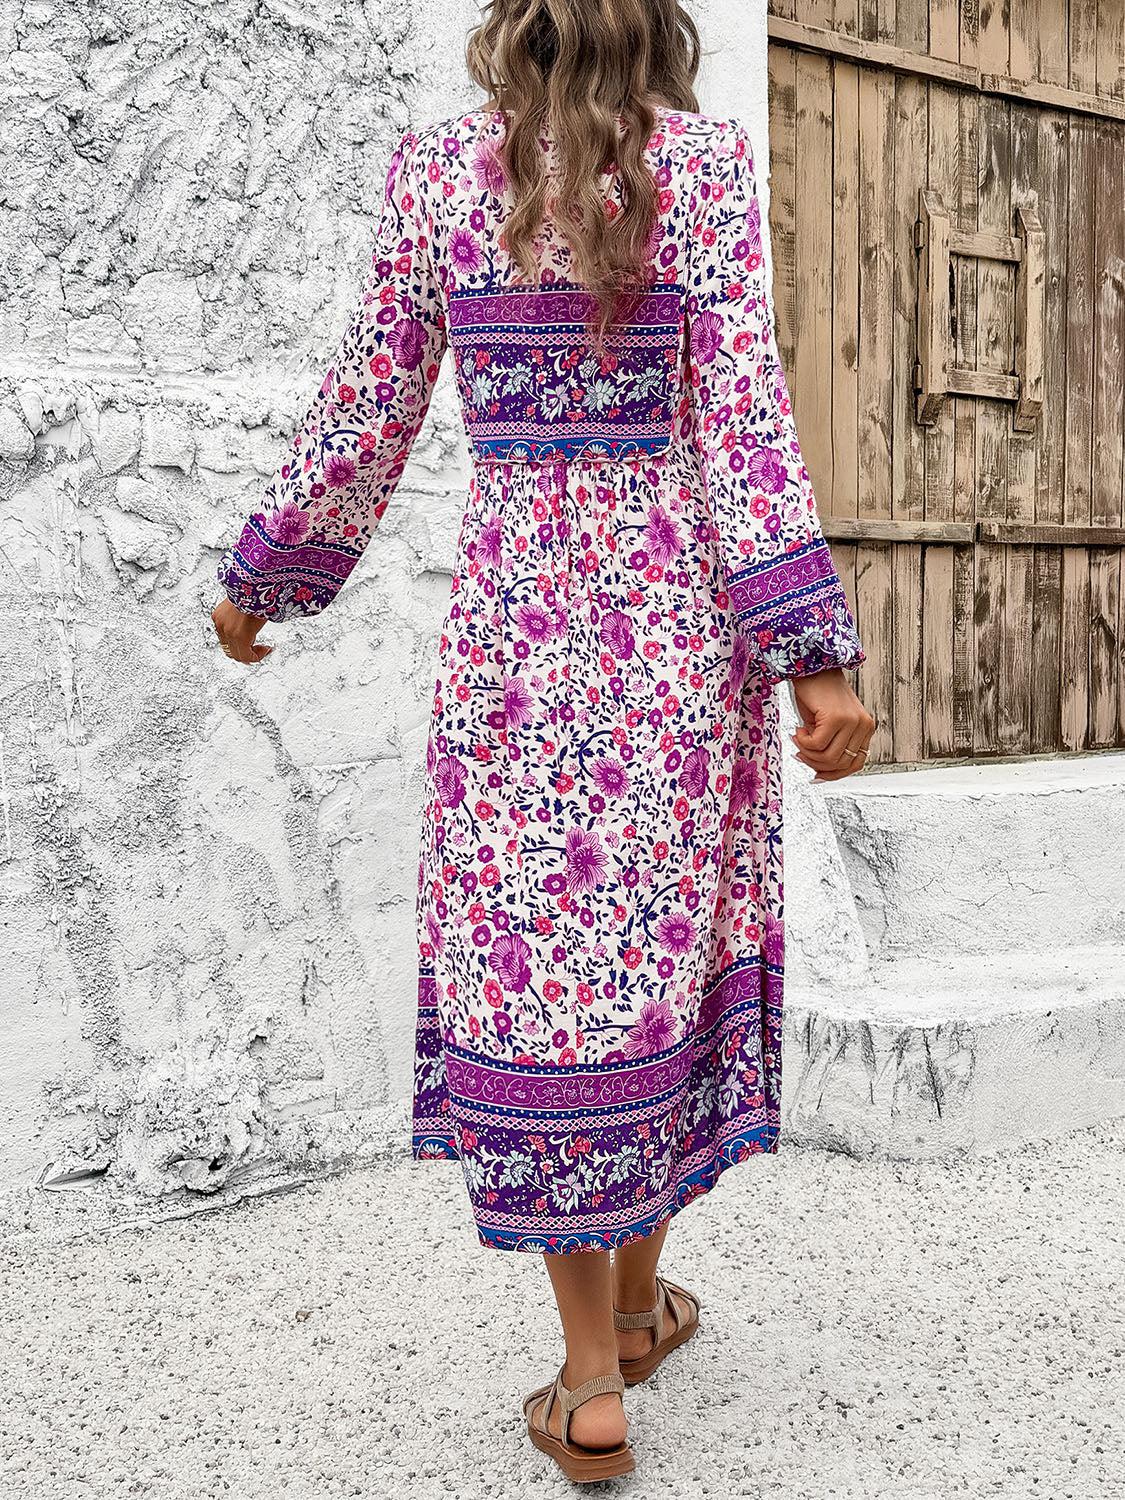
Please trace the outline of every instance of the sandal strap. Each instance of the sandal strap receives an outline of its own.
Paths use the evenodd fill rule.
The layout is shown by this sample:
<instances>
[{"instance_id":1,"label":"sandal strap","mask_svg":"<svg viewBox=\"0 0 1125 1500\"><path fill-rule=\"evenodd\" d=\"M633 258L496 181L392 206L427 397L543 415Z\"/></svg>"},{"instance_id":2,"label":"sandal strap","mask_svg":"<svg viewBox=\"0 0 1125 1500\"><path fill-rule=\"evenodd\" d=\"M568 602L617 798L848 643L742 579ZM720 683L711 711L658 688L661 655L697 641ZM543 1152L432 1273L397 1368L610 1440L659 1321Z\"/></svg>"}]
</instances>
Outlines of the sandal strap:
<instances>
[{"instance_id":1,"label":"sandal strap","mask_svg":"<svg viewBox=\"0 0 1125 1500\"><path fill-rule=\"evenodd\" d=\"M678 1334L689 1316L680 1305L681 1299L668 1295L667 1284L661 1281L660 1285L666 1301L672 1313L674 1322L673 1335Z\"/></svg>"},{"instance_id":2,"label":"sandal strap","mask_svg":"<svg viewBox=\"0 0 1125 1500\"><path fill-rule=\"evenodd\" d=\"M563 1411L569 1413L593 1397L604 1394L624 1394L625 1384L620 1372L610 1372L591 1378L573 1390L569 1390L562 1384L561 1371L558 1380L559 1398Z\"/></svg>"},{"instance_id":3,"label":"sandal strap","mask_svg":"<svg viewBox=\"0 0 1125 1500\"><path fill-rule=\"evenodd\" d=\"M659 1340L664 1304L668 1296L662 1279L657 1277L658 1296L655 1307L649 1311L625 1313L614 1309L614 1328L621 1331L651 1328L655 1330L657 1340Z\"/></svg>"},{"instance_id":4,"label":"sandal strap","mask_svg":"<svg viewBox=\"0 0 1125 1500\"><path fill-rule=\"evenodd\" d=\"M560 1369L551 1393L557 1397L561 1410L560 1439L563 1444L567 1443L571 1413L579 1406L595 1396L606 1394L624 1395L625 1381L619 1372L608 1373L594 1377L571 1390L564 1386ZM549 1414L549 1399L543 1417L545 1427Z\"/></svg>"}]
</instances>

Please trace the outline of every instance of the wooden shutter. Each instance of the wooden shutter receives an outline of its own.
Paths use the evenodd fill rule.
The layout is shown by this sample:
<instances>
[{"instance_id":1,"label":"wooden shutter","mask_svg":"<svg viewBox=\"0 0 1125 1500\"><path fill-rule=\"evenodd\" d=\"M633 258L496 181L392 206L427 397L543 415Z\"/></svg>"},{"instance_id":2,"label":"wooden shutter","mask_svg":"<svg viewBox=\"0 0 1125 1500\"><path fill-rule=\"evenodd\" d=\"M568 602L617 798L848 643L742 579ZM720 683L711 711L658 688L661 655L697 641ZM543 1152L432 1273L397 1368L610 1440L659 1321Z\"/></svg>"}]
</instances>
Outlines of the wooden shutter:
<instances>
[{"instance_id":1,"label":"wooden shutter","mask_svg":"<svg viewBox=\"0 0 1125 1500\"><path fill-rule=\"evenodd\" d=\"M779 342L792 387L798 425L825 523L871 659L859 673L860 692L879 722L872 760L907 763L947 757L1018 755L1125 745L1125 513L1125 4L1014 0L1011 8L900 0L897 5L771 0L771 216Z\"/></svg>"}]
</instances>

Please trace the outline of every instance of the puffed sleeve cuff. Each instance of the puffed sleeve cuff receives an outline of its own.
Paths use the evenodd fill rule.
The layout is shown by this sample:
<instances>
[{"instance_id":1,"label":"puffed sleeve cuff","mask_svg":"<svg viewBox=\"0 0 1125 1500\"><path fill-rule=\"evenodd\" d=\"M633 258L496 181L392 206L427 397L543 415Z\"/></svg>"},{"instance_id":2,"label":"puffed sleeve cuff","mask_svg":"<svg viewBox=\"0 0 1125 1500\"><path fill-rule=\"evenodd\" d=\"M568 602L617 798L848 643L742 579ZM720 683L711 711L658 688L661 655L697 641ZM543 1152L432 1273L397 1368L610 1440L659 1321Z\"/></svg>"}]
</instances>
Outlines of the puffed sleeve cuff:
<instances>
[{"instance_id":1,"label":"puffed sleeve cuff","mask_svg":"<svg viewBox=\"0 0 1125 1500\"><path fill-rule=\"evenodd\" d=\"M853 617L826 542L818 536L789 551L752 564L738 571L728 582L735 618L763 672L774 682L836 668L855 669L866 659Z\"/></svg>"},{"instance_id":2,"label":"puffed sleeve cuff","mask_svg":"<svg viewBox=\"0 0 1125 1500\"><path fill-rule=\"evenodd\" d=\"M333 600L361 556L362 548L306 534L299 538L288 539L268 532L265 514L251 515L236 543L222 555L216 575L228 598L241 611L276 622L318 614Z\"/></svg>"}]
</instances>

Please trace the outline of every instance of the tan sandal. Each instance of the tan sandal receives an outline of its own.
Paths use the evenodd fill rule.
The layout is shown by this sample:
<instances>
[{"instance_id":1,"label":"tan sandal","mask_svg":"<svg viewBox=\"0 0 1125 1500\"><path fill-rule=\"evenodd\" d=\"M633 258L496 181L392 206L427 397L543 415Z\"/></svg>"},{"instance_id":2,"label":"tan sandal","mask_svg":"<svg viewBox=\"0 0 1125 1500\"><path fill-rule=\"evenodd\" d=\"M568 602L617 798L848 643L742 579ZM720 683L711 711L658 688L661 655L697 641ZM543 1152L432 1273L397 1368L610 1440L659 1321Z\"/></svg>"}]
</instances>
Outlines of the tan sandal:
<instances>
[{"instance_id":1,"label":"tan sandal","mask_svg":"<svg viewBox=\"0 0 1125 1500\"><path fill-rule=\"evenodd\" d=\"M657 1276L657 1304L650 1312L623 1313L614 1308L614 1327L620 1331L648 1328L653 1329L654 1343L644 1355L619 1361L619 1369L627 1386L643 1381L654 1372L668 1354L691 1338L699 1329L700 1301L694 1294ZM673 1331L661 1339L665 1303L672 1312L674 1323ZM669 1294L676 1294L690 1305L691 1311L685 1314L675 1296Z\"/></svg>"},{"instance_id":2,"label":"tan sandal","mask_svg":"<svg viewBox=\"0 0 1125 1500\"><path fill-rule=\"evenodd\" d=\"M620 1374L599 1375L570 1391L564 1386L561 1368L555 1381L530 1393L523 1402L529 1438L537 1448L553 1457L567 1477L575 1483L596 1482L632 1472L635 1467L633 1450L628 1440L613 1448L589 1448L568 1440L570 1415L580 1405L595 1396L603 1394L623 1394L626 1382ZM548 1425L552 1404L557 1400L561 1410L561 1435L557 1437L549 1431Z\"/></svg>"}]
</instances>

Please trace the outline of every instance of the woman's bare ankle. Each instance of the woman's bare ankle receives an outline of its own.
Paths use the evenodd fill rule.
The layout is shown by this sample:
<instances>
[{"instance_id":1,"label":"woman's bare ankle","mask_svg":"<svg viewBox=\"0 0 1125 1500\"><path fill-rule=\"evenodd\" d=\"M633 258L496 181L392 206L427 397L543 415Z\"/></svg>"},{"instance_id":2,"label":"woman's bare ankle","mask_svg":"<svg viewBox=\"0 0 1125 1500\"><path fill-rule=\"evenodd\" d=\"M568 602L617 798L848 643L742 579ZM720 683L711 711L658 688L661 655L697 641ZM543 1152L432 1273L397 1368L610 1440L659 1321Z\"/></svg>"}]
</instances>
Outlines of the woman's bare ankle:
<instances>
[{"instance_id":1,"label":"woman's bare ankle","mask_svg":"<svg viewBox=\"0 0 1125 1500\"><path fill-rule=\"evenodd\" d=\"M600 1375L615 1373L618 1368L618 1351L616 1338L610 1343L604 1346L589 1344L572 1352L568 1350L563 1368L563 1384L571 1390Z\"/></svg>"},{"instance_id":2,"label":"woman's bare ankle","mask_svg":"<svg viewBox=\"0 0 1125 1500\"><path fill-rule=\"evenodd\" d=\"M654 1308L659 1298L655 1275L647 1279L636 1280L625 1277L618 1279L615 1275L614 1290L614 1307L621 1312L648 1312Z\"/></svg>"}]
</instances>

